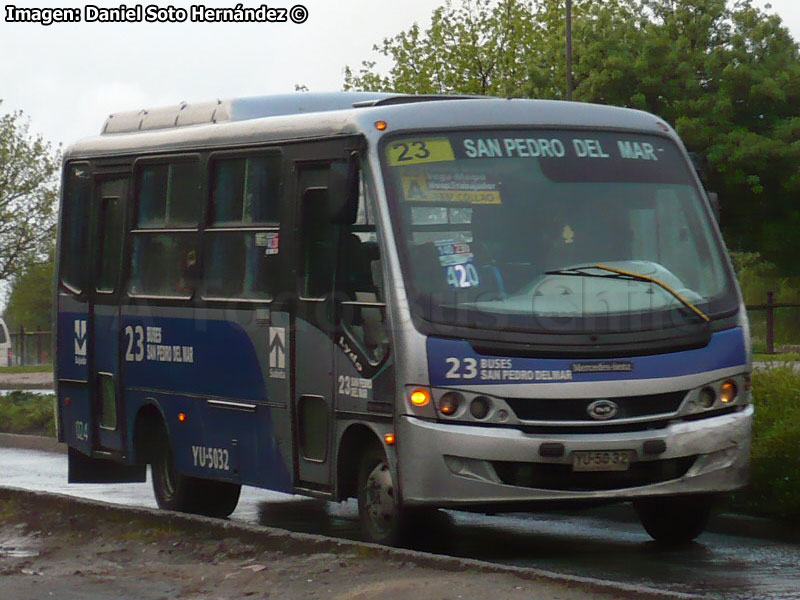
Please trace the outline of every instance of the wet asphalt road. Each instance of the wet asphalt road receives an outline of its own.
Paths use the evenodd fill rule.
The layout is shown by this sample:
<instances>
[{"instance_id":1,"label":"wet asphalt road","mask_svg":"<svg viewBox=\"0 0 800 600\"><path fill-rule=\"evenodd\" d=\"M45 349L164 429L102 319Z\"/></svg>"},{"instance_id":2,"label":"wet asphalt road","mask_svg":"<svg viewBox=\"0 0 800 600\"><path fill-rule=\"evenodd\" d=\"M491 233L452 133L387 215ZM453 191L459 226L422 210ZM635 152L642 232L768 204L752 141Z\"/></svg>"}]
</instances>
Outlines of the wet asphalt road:
<instances>
[{"instance_id":1,"label":"wet asphalt road","mask_svg":"<svg viewBox=\"0 0 800 600\"><path fill-rule=\"evenodd\" d=\"M620 582L723 599L800 599L800 545L761 539L706 533L694 545L678 550L662 550L652 543L637 522L611 521L592 512L567 514L512 514L491 516L454 512L442 512L429 522L415 545L416 549ZM354 502L336 504L243 487L242 499L232 519L297 531L358 539L357 509ZM54 492L122 504L156 507L149 484L97 485L70 485L66 483L66 455L0 447L0 485Z\"/></svg>"}]
</instances>

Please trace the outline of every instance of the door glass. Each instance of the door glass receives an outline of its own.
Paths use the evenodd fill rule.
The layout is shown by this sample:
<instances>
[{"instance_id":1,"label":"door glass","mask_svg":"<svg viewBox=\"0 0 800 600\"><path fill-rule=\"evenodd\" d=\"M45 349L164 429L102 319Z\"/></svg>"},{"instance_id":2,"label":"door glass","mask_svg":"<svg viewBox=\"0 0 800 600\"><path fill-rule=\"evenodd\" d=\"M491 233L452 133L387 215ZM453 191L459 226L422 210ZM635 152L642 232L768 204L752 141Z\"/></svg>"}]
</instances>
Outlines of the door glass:
<instances>
[{"instance_id":1,"label":"door glass","mask_svg":"<svg viewBox=\"0 0 800 600\"><path fill-rule=\"evenodd\" d=\"M389 338L385 323L385 310L383 288L381 273L381 259L374 217L373 196L362 175L359 197L359 203L356 222L351 225L345 225L341 243L340 269L337 273L337 290L346 301L341 308L341 317L343 326L356 343L358 351L364 355L371 364L378 364L388 352Z\"/></svg>"},{"instance_id":2,"label":"door glass","mask_svg":"<svg viewBox=\"0 0 800 600\"><path fill-rule=\"evenodd\" d=\"M110 184L103 184L103 196L101 200L101 212L100 221L102 245L99 250L98 259L98 268L96 288L98 292L110 293L115 291L118 277L123 234L123 218L122 214L123 200L117 196L105 196L106 189Z\"/></svg>"},{"instance_id":3,"label":"door glass","mask_svg":"<svg viewBox=\"0 0 800 600\"><path fill-rule=\"evenodd\" d=\"M320 396L305 395L300 397L298 410L300 425L300 447L303 457L308 460L323 462L326 457L328 442L328 406L324 398Z\"/></svg>"},{"instance_id":4,"label":"door glass","mask_svg":"<svg viewBox=\"0 0 800 600\"><path fill-rule=\"evenodd\" d=\"M99 423L101 428L114 430L117 426L117 416L115 390L115 382L112 374L102 373L98 375L98 382L100 405L100 414Z\"/></svg>"},{"instance_id":5,"label":"door glass","mask_svg":"<svg viewBox=\"0 0 800 600\"><path fill-rule=\"evenodd\" d=\"M298 291L303 298L324 298L333 288L333 282L336 263L336 252L339 235L339 225L330 222L328 205L329 199L327 190L329 171L327 167L303 170L301 181L302 194L300 199L301 205L301 249L299 270L301 274Z\"/></svg>"},{"instance_id":6,"label":"door glass","mask_svg":"<svg viewBox=\"0 0 800 600\"><path fill-rule=\"evenodd\" d=\"M70 166L65 182L62 210L61 253L61 281L68 290L76 294L83 290L87 268L84 262L86 252L88 215L87 214L91 192L91 180L88 165L80 164Z\"/></svg>"}]
</instances>

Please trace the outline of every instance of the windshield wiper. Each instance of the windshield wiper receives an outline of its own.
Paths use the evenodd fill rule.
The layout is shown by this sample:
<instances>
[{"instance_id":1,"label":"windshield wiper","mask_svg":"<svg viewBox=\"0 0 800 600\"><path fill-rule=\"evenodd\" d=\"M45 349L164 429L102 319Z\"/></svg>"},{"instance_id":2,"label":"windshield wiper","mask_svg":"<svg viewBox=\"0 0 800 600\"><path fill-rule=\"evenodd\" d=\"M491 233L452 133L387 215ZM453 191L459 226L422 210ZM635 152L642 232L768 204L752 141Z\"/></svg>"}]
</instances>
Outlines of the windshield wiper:
<instances>
[{"instance_id":1,"label":"windshield wiper","mask_svg":"<svg viewBox=\"0 0 800 600\"><path fill-rule=\"evenodd\" d=\"M567 269L559 269L547 271L544 274L553 275L563 275L593 277L619 279L652 283L664 289L678 300L685 306L691 310L705 322L710 322L710 318L705 313L666 283L656 278L642 274L599 264L574 267ZM608 272L608 274L591 273L588 269L595 269Z\"/></svg>"}]
</instances>

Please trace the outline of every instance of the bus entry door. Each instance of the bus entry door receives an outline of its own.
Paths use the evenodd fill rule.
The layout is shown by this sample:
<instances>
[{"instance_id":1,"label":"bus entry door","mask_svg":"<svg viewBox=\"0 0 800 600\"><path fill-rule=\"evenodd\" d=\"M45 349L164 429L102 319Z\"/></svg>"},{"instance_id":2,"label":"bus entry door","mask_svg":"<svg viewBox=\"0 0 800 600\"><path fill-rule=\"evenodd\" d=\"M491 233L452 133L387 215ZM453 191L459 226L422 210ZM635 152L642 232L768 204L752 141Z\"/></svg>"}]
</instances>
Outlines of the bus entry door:
<instances>
[{"instance_id":1,"label":"bus entry door","mask_svg":"<svg viewBox=\"0 0 800 600\"><path fill-rule=\"evenodd\" d=\"M295 370L293 400L297 486L322 491L329 490L331 485L331 454L333 426L333 302L334 273L337 259L338 228L328 217L328 187L330 164L297 165L298 200L297 297L293 328L295 338L292 344Z\"/></svg>"},{"instance_id":2,"label":"bus entry door","mask_svg":"<svg viewBox=\"0 0 800 600\"><path fill-rule=\"evenodd\" d=\"M95 254L90 293L90 329L94 335L88 337L91 371L89 375L92 404L92 423L96 449L122 453L124 424L122 412L119 407L120 395L120 319L119 300L120 270L124 232L125 203L127 196L128 178L110 178L106 177L95 180L95 216L94 221L97 225Z\"/></svg>"}]
</instances>

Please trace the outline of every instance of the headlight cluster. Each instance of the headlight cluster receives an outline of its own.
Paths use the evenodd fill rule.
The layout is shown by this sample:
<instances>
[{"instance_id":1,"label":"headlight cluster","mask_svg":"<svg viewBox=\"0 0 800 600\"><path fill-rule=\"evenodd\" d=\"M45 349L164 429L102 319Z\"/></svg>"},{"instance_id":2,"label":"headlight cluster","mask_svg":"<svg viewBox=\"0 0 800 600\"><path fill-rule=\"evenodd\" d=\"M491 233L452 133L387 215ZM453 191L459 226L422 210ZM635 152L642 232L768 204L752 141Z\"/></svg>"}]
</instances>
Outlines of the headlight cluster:
<instances>
[{"instance_id":1,"label":"headlight cluster","mask_svg":"<svg viewBox=\"0 0 800 600\"><path fill-rule=\"evenodd\" d=\"M733 379L726 379L726 380L707 385L700 389L695 402L689 401L687 408L692 412L696 412L699 410L707 410L731 405L736 402L740 395L739 384ZM745 377L745 392L747 389L747 377Z\"/></svg>"},{"instance_id":2,"label":"headlight cluster","mask_svg":"<svg viewBox=\"0 0 800 600\"><path fill-rule=\"evenodd\" d=\"M419 416L449 420L481 422L507 422L509 418L509 413L504 402L483 394L471 392L442 389L434 389L418 386L407 388L407 400L413 412Z\"/></svg>"}]
</instances>

